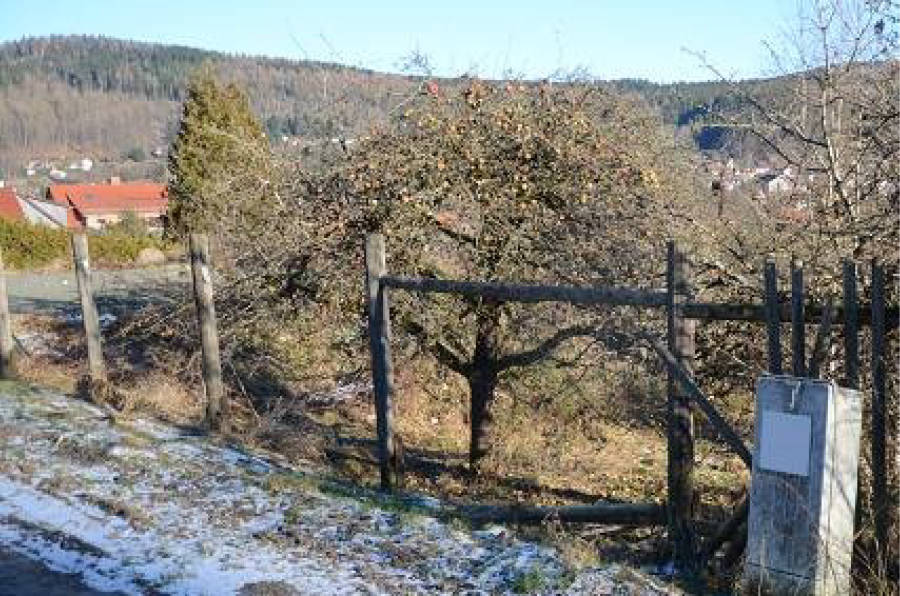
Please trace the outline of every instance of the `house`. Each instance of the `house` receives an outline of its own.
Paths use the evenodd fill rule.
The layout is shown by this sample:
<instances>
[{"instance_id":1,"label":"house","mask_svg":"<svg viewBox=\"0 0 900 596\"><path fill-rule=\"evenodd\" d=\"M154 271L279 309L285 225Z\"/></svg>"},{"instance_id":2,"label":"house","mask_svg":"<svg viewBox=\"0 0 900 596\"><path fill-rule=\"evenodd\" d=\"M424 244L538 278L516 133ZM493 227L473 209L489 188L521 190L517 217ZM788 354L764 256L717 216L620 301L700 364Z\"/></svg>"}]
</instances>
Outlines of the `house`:
<instances>
[{"instance_id":1,"label":"house","mask_svg":"<svg viewBox=\"0 0 900 596\"><path fill-rule=\"evenodd\" d=\"M60 228L73 228L77 227L77 220L72 209L48 200L44 200L34 197L19 197L19 201L23 211L25 220L32 224Z\"/></svg>"},{"instance_id":2,"label":"house","mask_svg":"<svg viewBox=\"0 0 900 596\"><path fill-rule=\"evenodd\" d=\"M11 187L0 187L0 219L11 221L24 221L24 213L15 189Z\"/></svg>"},{"instance_id":3,"label":"house","mask_svg":"<svg viewBox=\"0 0 900 596\"><path fill-rule=\"evenodd\" d=\"M51 227L66 227L70 209L54 203L40 200L32 197L20 196L13 187L0 187L0 219L8 221L22 221L38 225L43 225Z\"/></svg>"},{"instance_id":4,"label":"house","mask_svg":"<svg viewBox=\"0 0 900 596\"><path fill-rule=\"evenodd\" d=\"M122 183L117 176L102 184L53 184L48 187L47 198L56 205L64 206L71 210L72 215L69 219L68 227L85 228L98 230L120 221L125 213L131 213L144 220L150 229L161 229L168 207L168 193L165 184L146 182Z\"/></svg>"},{"instance_id":5,"label":"house","mask_svg":"<svg viewBox=\"0 0 900 596\"><path fill-rule=\"evenodd\" d=\"M84 158L71 162L68 167L69 170L80 170L88 172L92 169L93 165L93 161L88 158Z\"/></svg>"}]
</instances>

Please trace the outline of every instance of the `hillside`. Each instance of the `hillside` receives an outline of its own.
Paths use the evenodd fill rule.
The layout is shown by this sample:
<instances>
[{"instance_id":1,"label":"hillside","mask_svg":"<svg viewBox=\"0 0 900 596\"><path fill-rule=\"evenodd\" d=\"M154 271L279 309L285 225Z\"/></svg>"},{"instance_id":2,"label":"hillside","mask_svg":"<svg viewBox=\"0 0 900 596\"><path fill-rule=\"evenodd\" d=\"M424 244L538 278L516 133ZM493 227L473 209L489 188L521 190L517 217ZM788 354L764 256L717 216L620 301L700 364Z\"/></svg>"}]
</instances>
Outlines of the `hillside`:
<instances>
[{"instance_id":1,"label":"hillside","mask_svg":"<svg viewBox=\"0 0 900 596\"><path fill-rule=\"evenodd\" d=\"M380 74L328 64L231 56L182 47L157 45L95 37L53 37L30 39L0 45L0 162L0 167L23 167L22 160L68 154L74 150L88 151L101 157L116 159L139 147L146 153L153 146L167 143L174 129L180 104L190 73L205 61L211 62L223 77L237 82L250 91L253 104L271 136L290 135L309 137L348 135L381 120L415 85L405 77Z\"/></svg>"},{"instance_id":2,"label":"hillside","mask_svg":"<svg viewBox=\"0 0 900 596\"><path fill-rule=\"evenodd\" d=\"M415 77L381 73L328 63L230 55L179 46L144 43L91 36L55 36L0 43L0 169L7 169L11 178L30 158L67 158L84 151L102 159L119 160L128 155L140 155L169 142L177 120L179 107L191 72L206 61L212 63L224 78L235 81L250 91L252 103L271 137L327 138L337 136L354 136L382 122L410 94L418 89ZM657 108L664 121L679 128L698 123L711 107L733 112L742 108L725 83L680 83L665 85L636 80L625 80L606 83L618 89L639 94ZM698 136L708 149L727 139L727 135ZM773 87L764 81L744 84Z\"/></svg>"}]
</instances>

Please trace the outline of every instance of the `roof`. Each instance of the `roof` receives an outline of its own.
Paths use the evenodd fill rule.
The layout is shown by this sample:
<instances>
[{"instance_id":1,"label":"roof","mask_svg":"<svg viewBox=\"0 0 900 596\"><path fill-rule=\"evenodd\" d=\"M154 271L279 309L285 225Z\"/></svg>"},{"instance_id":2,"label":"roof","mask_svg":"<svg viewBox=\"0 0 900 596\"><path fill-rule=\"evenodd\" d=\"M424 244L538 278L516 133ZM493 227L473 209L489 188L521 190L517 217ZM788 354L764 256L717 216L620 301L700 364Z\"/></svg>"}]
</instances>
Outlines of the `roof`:
<instances>
[{"instance_id":1,"label":"roof","mask_svg":"<svg viewBox=\"0 0 900 596\"><path fill-rule=\"evenodd\" d=\"M19 197L20 205L24 212L25 220L34 223L46 225L68 227L77 227L78 222L74 215L71 207L35 197Z\"/></svg>"},{"instance_id":2,"label":"roof","mask_svg":"<svg viewBox=\"0 0 900 596\"><path fill-rule=\"evenodd\" d=\"M94 184L61 184L49 185L47 193L49 198L57 203L71 206L83 214L109 213L126 211L143 212L165 212L168 202L168 194L165 184L142 182L138 183Z\"/></svg>"},{"instance_id":3,"label":"roof","mask_svg":"<svg viewBox=\"0 0 900 596\"><path fill-rule=\"evenodd\" d=\"M0 188L0 218L8 220L18 221L24 219L24 213L17 197L15 189L11 188Z\"/></svg>"}]
</instances>

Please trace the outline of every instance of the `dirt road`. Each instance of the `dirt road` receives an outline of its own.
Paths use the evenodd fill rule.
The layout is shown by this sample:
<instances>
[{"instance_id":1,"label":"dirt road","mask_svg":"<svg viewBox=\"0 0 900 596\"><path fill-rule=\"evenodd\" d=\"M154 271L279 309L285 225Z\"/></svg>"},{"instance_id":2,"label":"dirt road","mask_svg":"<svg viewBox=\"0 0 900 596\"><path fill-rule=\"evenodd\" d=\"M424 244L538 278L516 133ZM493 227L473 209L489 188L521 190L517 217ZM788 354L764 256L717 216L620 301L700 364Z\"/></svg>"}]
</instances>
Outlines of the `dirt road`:
<instances>
[{"instance_id":1,"label":"dirt road","mask_svg":"<svg viewBox=\"0 0 900 596\"><path fill-rule=\"evenodd\" d=\"M189 270L185 264L173 264L155 268L111 270L95 269L92 276L95 294L101 314L108 311L114 314L120 309L133 307L151 300L164 299L168 296L185 294L189 288L190 278ZM33 313L44 314L64 313L78 307L78 291L74 270L54 272L13 272L7 274L7 285L11 312L15 314Z\"/></svg>"},{"instance_id":2,"label":"dirt road","mask_svg":"<svg viewBox=\"0 0 900 596\"><path fill-rule=\"evenodd\" d=\"M110 596L110 592L100 592L87 587L79 580L77 574L65 574L56 572L33 560L6 548L0 545L0 596L96 596L101 595Z\"/></svg>"}]
</instances>

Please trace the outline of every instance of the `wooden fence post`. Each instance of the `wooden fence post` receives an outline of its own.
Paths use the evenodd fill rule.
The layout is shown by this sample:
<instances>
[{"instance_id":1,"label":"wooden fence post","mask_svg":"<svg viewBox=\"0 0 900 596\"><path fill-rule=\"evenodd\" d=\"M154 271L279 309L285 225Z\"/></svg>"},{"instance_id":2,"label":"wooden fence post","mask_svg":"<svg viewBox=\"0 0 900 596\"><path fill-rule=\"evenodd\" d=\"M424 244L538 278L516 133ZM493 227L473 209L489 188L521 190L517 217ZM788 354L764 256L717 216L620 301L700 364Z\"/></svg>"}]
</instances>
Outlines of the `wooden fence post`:
<instances>
[{"instance_id":1,"label":"wooden fence post","mask_svg":"<svg viewBox=\"0 0 900 596\"><path fill-rule=\"evenodd\" d=\"M107 389L107 374L102 349L102 344L98 312L93 294L89 256L87 233L79 231L72 234L72 243L77 282L82 310L82 315L87 347L89 371L89 394L94 401L101 401Z\"/></svg>"},{"instance_id":2,"label":"wooden fence post","mask_svg":"<svg viewBox=\"0 0 900 596\"><path fill-rule=\"evenodd\" d=\"M791 269L791 277L792 349L792 374L796 377L804 377L806 373L804 308L805 298L804 293L803 262L792 258Z\"/></svg>"},{"instance_id":3,"label":"wooden fence post","mask_svg":"<svg viewBox=\"0 0 900 596\"><path fill-rule=\"evenodd\" d=\"M885 340L885 292L884 269L873 259L872 266L872 319L871 323L872 343L871 363L873 387L871 421L871 461L873 477L873 499L876 543L881 563L887 563L888 543L889 509L891 505L887 490L885 382L885 360L884 356Z\"/></svg>"},{"instance_id":4,"label":"wooden fence post","mask_svg":"<svg viewBox=\"0 0 900 596\"><path fill-rule=\"evenodd\" d=\"M825 361L827 348L830 341L832 322L834 313L833 302L833 297L829 296L823 309L821 320L815 336L813 351L807 369L807 373L808 377L817 379L821 377L821 371L822 363Z\"/></svg>"},{"instance_id":5,"label":"wooden fence post","mask_svg":"<svg viewBox=\"0 0 900 596\"><path fill-rule=\"evenodd\" d=\"M376 413L377 436L381 486L383 490L390 490L394 484L395 466L392 401L393 393L393 376L390 343L391 335L389 313L388 290L381 282L381 278L387 274L384 240L382 234L370 234L366 239L365 252L366 274L366 290L368 306L369 331Z\"/></svg>"},{"instance_id":6,"label":"wooden fence post","mask_svg":"<svg viewBox=\"0 0 900 596\"><path fill-rule=\"evenodd\" d=\"M765 268L765 309L768 343L768 370L771 375L782 375L782 362L780 332L781 321L777 289L777 271L774 257L766 259Z\"/></svg>"},{"instance_id":7,"label":"wooden fence post","mask_svg":"<svg viewBox=\"0 0 900 596\"><path fill-rule=\"evenodd\" d=\"M206 398L206 426L215 431L223 430L225 423L223 404L224 389L222 374L210 264L208 235L200 233L191 233L189 237L189 249L192 273L194 295L201 340L203 380Z\"/></svg>"},{"instance_id":8,"label":"wooden fence post","mask_svg":"<svg viewBox=\"0 0 900 596\"><path fill-rule=\"evenodd\" d=\"M690 571L696 566L698 553L696 537L693 526L693 506L694 496L693 475L694 453L694 431L690 397L680 385L670 369L668 373L667 402L668 465L668 518L669 538L673 548L676 566L680 569ZM667 311L668 349L689 373L693 371L695 321L683 317L682 307L691 294L689 265L684 255L677 250L674 241L669 241L667 248Z\"/></svg>"},{"instance_id":9,"label":"wooden fence post","mask_svg":"<svg viewBox=\"0 0 900 596\"><path fill-rule=\"evenodd\" d=\"M845 377L843 383L846 387L858 390L860 385L859 369L860 365L858 344L859 326L859 311L857 281L857 264L847 258L843 263L844 356L845 362ZM857 489L856 506L854 514L854 531L855 535L853 552L851 564L851 571L856 572L869 563L865 561L866 553L866 548L864 544L864 535L860 530L864 519L868 518L869 514L864 496L865 488L862 473L857 478ZM864 408L864 395L860 396Z\"/></svg>"},{"instance_id":10,"label":"wooden fence post","mask_svg":"<svg viewBox=\"0 0 900 596\"><path fill-rule=\"evenodd\" d=\"M855 389L859 389L859 352L858 347L859 315L857 285L857 268L855 263L846 259L843 264L843 299L844 321L844 341L846 386Z\"/></svg>"},{"instance_id":11,"label":"wooden fence post","mask_svg":"<svg viewBox=\"0 0 900 596\"><path fill-rule=\"evenodd\" d=\"M7 379L15 378L15 372L14 351L15 347L11 327L11 318L9 308L5 268L3 259L2 250L0 250L0 378Z\"/></svg>"}]
</instances>

